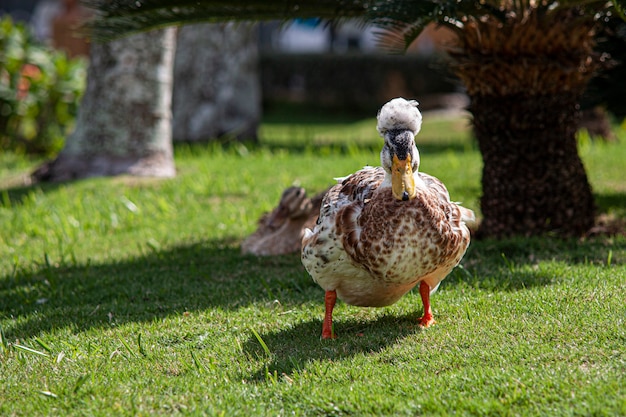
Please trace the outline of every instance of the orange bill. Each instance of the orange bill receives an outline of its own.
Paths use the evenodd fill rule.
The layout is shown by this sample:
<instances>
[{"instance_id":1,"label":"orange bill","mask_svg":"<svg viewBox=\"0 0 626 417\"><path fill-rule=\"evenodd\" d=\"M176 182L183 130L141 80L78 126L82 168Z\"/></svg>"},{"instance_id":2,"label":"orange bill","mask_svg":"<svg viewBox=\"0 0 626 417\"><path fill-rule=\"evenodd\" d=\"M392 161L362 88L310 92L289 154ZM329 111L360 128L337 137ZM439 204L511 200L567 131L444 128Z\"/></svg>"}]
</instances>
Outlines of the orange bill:
<instances>
[{"instance_id":1,"label":"orange bill","mask_svg":"<svg viewBox=\"0 0 626 417\"><path fill-rule=\"evenodd\" d=\"M416 194L415 185L411 163L411 156L408 154L406 160L401 160L394 154L392 161L392 166L391 170L392 176L392 192L395 199L402 201L406 201L415 198Z\"/></svg>"}]
</instances>

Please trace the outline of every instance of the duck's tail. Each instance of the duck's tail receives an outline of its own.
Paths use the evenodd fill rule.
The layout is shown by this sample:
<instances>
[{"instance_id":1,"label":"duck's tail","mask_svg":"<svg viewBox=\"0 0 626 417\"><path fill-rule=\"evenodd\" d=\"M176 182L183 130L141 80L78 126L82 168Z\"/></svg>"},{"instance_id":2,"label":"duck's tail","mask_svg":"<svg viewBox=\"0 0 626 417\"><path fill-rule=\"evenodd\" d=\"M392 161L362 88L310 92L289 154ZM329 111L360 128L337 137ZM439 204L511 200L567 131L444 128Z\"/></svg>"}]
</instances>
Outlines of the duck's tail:
<instances>
[{"instance_id":1,"label":"duck's tail","mask_svg":"<svg viewBox=\"0 0 626 417\"><path fill-rule=\"evenodd\" d=\"M476 225L476 218L474 212L470 209L460 206L457 202L457 205L461 213L461 221L462 221L470 228Z\"/></svg>"}]
</instances>

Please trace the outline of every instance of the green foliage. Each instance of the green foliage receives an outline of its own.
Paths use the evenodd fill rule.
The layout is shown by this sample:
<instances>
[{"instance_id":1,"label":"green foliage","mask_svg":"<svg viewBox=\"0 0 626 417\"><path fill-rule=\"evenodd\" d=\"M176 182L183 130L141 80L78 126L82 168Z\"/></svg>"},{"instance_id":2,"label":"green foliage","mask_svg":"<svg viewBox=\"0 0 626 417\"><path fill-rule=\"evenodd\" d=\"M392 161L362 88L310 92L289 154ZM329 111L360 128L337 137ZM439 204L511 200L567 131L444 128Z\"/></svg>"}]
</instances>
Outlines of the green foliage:
<instances>
[{"instance_id":1,"label":"green foliage","mask_svg":"<svg viewBox=\"0 0 626 417\"><path fill-rule=\"evenodd\" d=\"M257 218L276 204L283 189L297 181L311 193L323 189L337 177L378 161L381 142L372 119L336 124L280 122L263 123L259 145L179 145L175 150L179 172L175 179L95 178L71 183L34 186L6 185L30 168L27 161L7 160L14 169L0 171L0 373L0 415L128 416L151 415L237 416L290 415L302 416L457 415L527 416L626 415L626 306L626 238L618 236L570 240L544 238L474 241L465 259L431 298L437 324L425 331L415 324L421 313L420 295L414 290L393 306L377 309L351 307L339 302L334 312L338 340L320 341L324 294L303 269L298 255L258 257L240 255L238 243L255 228ZM427 113L418 140L423 170L444 179L453 198L478 211L481 157L469 135L467 120L434 120ZM580 149L603 212L624 217L626 204L623 169L626 153L624 134L618 144L583 142Z\"/></svg>"},{"instance_id":2,"label":"green foliage","mask_svg":"<svg viewBox=\"0 0 626 417\"><path fill-rule=\"evenodd\" d=\"M62 147L66 136L73 128L79 102L85 86L86 62L82 59L70 59L63 53L39 44L23 24L15 23L7 16L0 20L0 149L36 154L51 155L59 151Z\"/></svg>"}]
</instances>

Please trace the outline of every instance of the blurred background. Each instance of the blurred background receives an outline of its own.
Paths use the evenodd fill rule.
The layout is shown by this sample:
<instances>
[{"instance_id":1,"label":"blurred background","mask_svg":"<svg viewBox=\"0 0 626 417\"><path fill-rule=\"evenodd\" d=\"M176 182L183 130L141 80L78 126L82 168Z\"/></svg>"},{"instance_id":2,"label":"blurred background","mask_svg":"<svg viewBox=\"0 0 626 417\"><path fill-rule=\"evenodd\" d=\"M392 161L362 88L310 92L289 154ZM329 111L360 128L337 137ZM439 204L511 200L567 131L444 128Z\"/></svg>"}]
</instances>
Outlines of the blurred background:
<instances>
[{"instance_id":1,"label":"blurred background","mask_svg":"<svg viewBox=\"0 0 626 417\"><path fill-rule=\"evenodd\" d=\"M459 85L452 75L446 71L443 46L450 35L446 30L429 27L405 55L391 55L376 46L376 29L350 20L335 24L310 19L292 21L287 23L265 22L256 25L262 95L264 108L283 103L298 103L364 113L370 116L382 103L395 96L420 97L422 108L461 107L466 104L463 94L459 93ZM25 22L38 40L65 51L72 56L88 56L88 42L78 36L75 29L78 24L88 13L77 0L5 0L0 7L0 14L8 14L16 21Z\"/></svg>"}]
</instances>

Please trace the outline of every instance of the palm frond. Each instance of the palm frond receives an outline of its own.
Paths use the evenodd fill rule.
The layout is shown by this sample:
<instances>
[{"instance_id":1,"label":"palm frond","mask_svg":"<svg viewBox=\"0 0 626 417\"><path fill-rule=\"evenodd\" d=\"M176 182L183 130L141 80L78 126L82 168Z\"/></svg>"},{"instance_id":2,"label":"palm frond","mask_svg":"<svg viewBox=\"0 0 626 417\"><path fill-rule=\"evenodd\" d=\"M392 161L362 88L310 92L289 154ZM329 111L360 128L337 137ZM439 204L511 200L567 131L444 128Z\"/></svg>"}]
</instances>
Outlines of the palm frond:
<instances>
[{"instance_id":1,"label":"palm frond","mask_svg":"<svg viewBox=\"0 0 626 417\"><path fill-rule=\"evenodd\" d=\"M88 24L94 39L109 40L131 33L165 26L201 22L208 22L276 20L285 21L295 18L318 18L334 21L346 18L361 18L381 28L380 40L388 49L398 52L404 51L419 35L428 23L436 22L458 30L468 18L477 18L481 16L489 16L504 23L507 19L525 16L532 8L546 14L556 12L560 9L578 7L587 15L593 16L599 10L608 10L606 0L548 0L539 2L530 0L307 0L87 0L81 0L89 7L96 10L95 18ZM626 0L611 0L613 12L625 18Z\"/></svg>"},{"instance_id":2,"label":"palm frond","mask_svg":"<svg viewBox=\"0 0 626 417\"><path fill-rule=\"evenodd\" d=\"M383 1L376 2L368 8L367 19L383 30L378 35L379 45L391 52L398 53L404 52L419 35L428 24L434 22L454 28L461 25L460 18L465 15L476 13L477 8L486 7L482 1L427 0L423 1L405 0L398 0L393 2Z\"/></svg>"},{"instance_id":3,"label":"palm frond","mask_svg":"<svg viewBox=\"0 0 626 417\"><path fill-rule=\"evenodd\" d=\"M415 41L425 28L432 21L428 19L419 19L411 23L402 23L391 21L377 20L374 24L382 28L375 32L376 42L380 48L394 54L403 54L411 44Z\"/></svg>"},{"instance_id":4,"label":"palm frond","mask_svg":"<svg viewBox=\"0 0 626 417\"><path fill-rule=\"evenodd\" d=\"M259 0L217 1L199 0L83 0L84 4L96 11L96 16L88 25L94 39L109 40L132 33L166 26L202 22L207 22L280 20L284 21L295 18L319 18L331 20L364 16L367 8L368 1L350 0L320 0L306 1L284 0L271 1Z\"/></svg>"}]
</instances>

